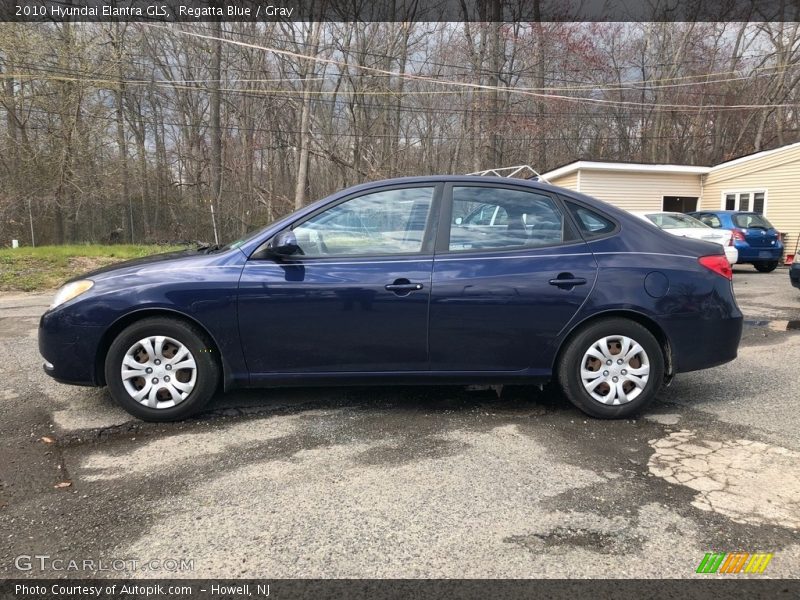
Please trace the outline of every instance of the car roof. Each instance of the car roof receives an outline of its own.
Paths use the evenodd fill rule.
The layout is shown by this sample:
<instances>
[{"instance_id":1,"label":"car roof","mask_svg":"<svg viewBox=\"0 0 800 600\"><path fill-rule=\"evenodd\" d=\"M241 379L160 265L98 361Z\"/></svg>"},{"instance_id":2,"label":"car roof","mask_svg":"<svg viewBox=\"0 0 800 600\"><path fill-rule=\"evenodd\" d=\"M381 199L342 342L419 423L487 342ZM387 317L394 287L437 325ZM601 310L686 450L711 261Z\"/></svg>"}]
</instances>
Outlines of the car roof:
<instances>
[{"instance_id":1,"label":"car roof","mask_svg":"<svg viewBox=\"0 0 800 600\"><path fill-rule=\"evenodd\" d=\"M379 180L364 183L359 185L384 185L418 183L429 183L446 182L457 183L461 182L468 183L493 183L519 185L535 188L547 189L555 191L564 189L539 180L489 176L467 175L427 175L425 176L410 176Z\"/></svg>"},{"instance_id":2,"label":"car roof","mask_svg":"<svg viewBox=\"0 0 800 600\"><path fill-rule=\"evenodd\" d=\"M605 208L606 203L595 198L589 197L569 189L536 180L489 176L465 175L428 175L426 176L412 176L370 181L341 190L349 193L365 191L371 188L382 186L417 184L455 183L476 184L493 184L517 186L568 195L573 198L577 198L599 208Z\"/></svg>"}]
</instances>

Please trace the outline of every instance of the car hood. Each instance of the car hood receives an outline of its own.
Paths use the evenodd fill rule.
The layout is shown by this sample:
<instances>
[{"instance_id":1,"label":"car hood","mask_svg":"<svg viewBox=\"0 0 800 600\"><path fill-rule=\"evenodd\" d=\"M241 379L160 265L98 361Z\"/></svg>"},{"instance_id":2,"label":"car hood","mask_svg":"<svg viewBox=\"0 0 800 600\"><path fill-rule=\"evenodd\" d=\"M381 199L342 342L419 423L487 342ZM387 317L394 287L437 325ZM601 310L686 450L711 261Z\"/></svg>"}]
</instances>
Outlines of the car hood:
<instances>
[{"instance_id":1,"label":"car hood","mask_svg":"<svg viewBox=\"0 0 800 600\"><path fill-rule=\"evenodd\" d=\"M179 264L183 267L189 267L195 264L199 268L212 263L218 263L223 256L232 252L207 254L194 248L181 251L175 251L138 258L119 262L96 269L73 278L67 282L88 278L98 281L116 276L123 273L135 272L141 269L157 265L159 270ZM237 250L233 254L239 254Z\"/></svg>"}]
</instances>

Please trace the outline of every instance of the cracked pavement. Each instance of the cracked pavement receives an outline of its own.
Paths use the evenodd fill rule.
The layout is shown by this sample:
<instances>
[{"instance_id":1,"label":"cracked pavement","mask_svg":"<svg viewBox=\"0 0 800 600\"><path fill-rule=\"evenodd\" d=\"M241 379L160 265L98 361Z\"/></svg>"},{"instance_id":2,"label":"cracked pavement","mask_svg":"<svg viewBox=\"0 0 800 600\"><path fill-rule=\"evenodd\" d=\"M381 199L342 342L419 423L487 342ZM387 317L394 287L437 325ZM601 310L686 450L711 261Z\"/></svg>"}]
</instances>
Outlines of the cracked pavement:
<instances>
[{"instance_id":1,"label":"cracked pavement","mask_svg":"<svg viewBox=\"0 0 800 600\"><path fill-rule=\"evenodd\" d=\"M62 386L43 375L36 345L36 326L51 294L0 294L0 519L0 577L423 577L427 578L626 577L692 577L705 552L772 552L776 554L762 577L796 577L800 571L800 419L797 406L800 333L789 324L800 319L800 291L790 287L786 270L761 275L745 265L735 270L735 292L748 321L737 361L715 369L679 375L641 419L599 422L585 417L553 391L522 387L470 391L456 387L381 387L240 391L218 398L202 416L178 424L147 424L134 420L114 405L105 390ZM13 559L22 554L44 554L63 559L192 559L193 570L126 569L118 572L17 571Z\"/></svg>"}]
</instances>

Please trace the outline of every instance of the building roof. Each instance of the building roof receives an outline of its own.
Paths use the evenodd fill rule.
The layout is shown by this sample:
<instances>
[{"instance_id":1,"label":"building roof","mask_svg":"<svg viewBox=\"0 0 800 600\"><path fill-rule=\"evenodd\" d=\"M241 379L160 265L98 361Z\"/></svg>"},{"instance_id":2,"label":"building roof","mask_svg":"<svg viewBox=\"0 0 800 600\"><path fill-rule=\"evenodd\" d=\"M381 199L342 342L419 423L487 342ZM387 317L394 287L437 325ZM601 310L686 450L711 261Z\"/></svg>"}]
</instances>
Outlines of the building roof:
<instances>
[{"instance_id":1,"label":"building roof","mask_svg":"<svg viewBox=\"0 0 800 600\"><path fill-rule=\"evenodd\" d=\"M800 141L792 144L786 145L773 149L758 152L747 155L721 163L713 167L714 170L758 159L790 149L800 147Z\"/></svg>"},{"instance_id":2,"label":"building roof","mask_svg":"<svg viewBox=\"0 0 800 600\"><path fill-rule=\"evenodd\" d=\"M580 169L587 170L619 171L636 172L649 172L695 174L706 174L711 171L711 167L684 165L627 163L623 162L591 161L580 160L563 166L548 172L541 174L544 179L558 178L571 173Z\"/></svg>"},{"instance_id":3,"label":"building roof","mask_svg":"<svg viewBox=\"0 0 800 600\"><path fill-rule=\"evenodd\" d=\"M590 170L663 173L698 174L706 174L719 169L758 159L793 148L800 147L800 142L758 152L727 161L711 167L687 165L659 164L653 164L629 162L597 161L578 160L542 174L543 179L548 179L562 177L578 170Z\"/></svg>"}]
</instances>

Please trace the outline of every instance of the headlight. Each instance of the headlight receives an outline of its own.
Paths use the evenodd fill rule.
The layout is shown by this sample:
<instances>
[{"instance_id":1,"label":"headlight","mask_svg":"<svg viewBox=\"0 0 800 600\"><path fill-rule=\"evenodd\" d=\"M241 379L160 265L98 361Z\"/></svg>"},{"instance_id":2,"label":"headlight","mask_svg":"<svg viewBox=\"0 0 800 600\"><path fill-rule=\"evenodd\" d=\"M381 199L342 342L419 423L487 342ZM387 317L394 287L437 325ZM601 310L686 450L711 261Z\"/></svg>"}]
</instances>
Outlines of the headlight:
<instances>
[{"instance_id":1,"label":"headlight","mask_svg":"<svg viewBox=\"0 0 800 600\"><path fill-rule=\"evenodd\" d=\"M93 287L94 282L90 280L79 280L67 284L61 287L58 291L49 309L53 309L66 302L84 293Z\"/></svg>"}]
</instances>

